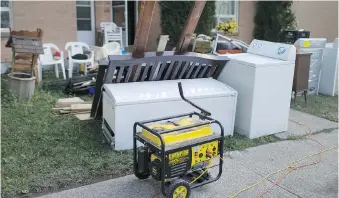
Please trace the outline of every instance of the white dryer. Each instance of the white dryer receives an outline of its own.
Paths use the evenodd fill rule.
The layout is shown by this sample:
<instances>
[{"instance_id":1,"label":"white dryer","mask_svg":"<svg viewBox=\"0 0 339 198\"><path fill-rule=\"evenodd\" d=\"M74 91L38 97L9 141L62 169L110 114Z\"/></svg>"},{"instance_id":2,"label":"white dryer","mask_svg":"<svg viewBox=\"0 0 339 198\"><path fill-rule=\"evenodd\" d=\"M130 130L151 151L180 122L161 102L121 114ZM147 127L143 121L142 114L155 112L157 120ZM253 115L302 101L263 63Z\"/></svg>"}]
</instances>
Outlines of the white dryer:
<instances>
[{"instance_id":1,"label":"white dryer","mask_svg":"<svg viewBox=\"0 0 339 198\"><path fill-rule=\"evenodd\" d=\"M296 55L296 50L295 46L286 44L269 42L258 40L253 40L246 53L229 55L230 61L229 60L217 79L233 88L238 92L238 97L235 124L235 132L242 134L250 138L255 138L266 135L287 131L291 96L295 61Z\"/></svg>"}]
</instances>

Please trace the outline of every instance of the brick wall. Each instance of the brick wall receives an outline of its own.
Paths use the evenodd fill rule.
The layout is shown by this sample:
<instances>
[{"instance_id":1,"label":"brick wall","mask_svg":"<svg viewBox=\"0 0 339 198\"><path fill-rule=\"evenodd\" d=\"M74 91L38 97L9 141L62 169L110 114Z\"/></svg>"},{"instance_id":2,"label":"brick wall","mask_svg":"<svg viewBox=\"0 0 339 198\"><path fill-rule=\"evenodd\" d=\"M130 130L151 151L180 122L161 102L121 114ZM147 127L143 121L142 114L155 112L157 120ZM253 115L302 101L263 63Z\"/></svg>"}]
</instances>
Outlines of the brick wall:
<instances>
[{"instance_id":1,"label":"brick wall","mask_svg":"<svg viewBox=\"0 0 339 198\"><path fill-rule=\"evenodd\" d=\"M66 43L70 41L76 41L77 39L76 7L75 1L13 1L12 5L13 25L12 30L25 30L34 31L38 28L41 28L44 32L43 39L43 43L55 43L62 51L64 48ZM7 38L2 36L1 41L1 61L11 60L11 49L4 47ZM67 56L66 52L63 53Z\"/></svg>"},{"instance_id":2,"label":"brick wall","mask_svg":"<svg viewBox=\"0 0 339 198\"><path fill-rule=\"evenodd\" d=\"M96 30L99 31L100 31L100 23L103 22L108 22L112 21L111 17L110 2L108 1L95 1L95 22Z\"/></svg>"}]
</instances>

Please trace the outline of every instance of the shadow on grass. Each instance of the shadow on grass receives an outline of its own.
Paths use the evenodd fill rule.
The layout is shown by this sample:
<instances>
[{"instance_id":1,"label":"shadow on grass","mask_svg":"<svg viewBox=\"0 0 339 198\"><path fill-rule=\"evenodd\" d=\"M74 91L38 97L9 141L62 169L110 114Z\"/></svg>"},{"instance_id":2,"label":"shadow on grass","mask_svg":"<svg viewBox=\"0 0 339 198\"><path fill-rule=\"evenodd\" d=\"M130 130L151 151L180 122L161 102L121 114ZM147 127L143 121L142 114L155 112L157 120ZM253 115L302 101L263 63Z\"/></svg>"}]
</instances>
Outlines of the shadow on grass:
<instances>
[{"instance_id":1,"label":"shadow on grass","mask_svg":"<svg viewBox=\"0 0 339 198\"><path fill-rule=\"evenodd\" d=\"M2 197L13 197L28 196L55 191L66 188L73 187L122 176L127 175L132 173L132 151L113 152L110 147L105 141L105 139L101 132L101 122L96 120L84 121L77 120L73 115L56 115L50 110L58 98L65 97L61 92L47 92L38 87L32 99L27 102L17 102L6 87L7 83L7 78L2 78L1 108L2 139L1 150L2 158L1 163L2 167L1 171L2 177ZM251 140L235 133L234 137L225 137L225 151L240 150L266 143L277 141L274 136L267 136Z\"/></svg>"},{"instance_id":2,"label":"shadow on grass","mask_svg":"<svg viewBox=\"0 0 339 198\"><path fill-rule=\"evenodd\" d=\"M112 152L110 146L104 142L104 137L101 132L101 122L96 120L86 121L77 120L73 115L57 115L52 113L51 109L56 100L61 97L65 97L61 92L46 92L37 88L34 95L30 101L26 102L18 102L6 88L7 83L6 79L2 79L1 121L2 127L1 133L2 137L1 151L2 157L2 168L1 172L2 176L2 197L11 197L26 196L32 193L40 193L53 191L62 188L77 184L84 184L89 183L98 178L110 178L130 174L132 169L132 156L130 151L120 152Z\"/></svg>"}]
</instances>

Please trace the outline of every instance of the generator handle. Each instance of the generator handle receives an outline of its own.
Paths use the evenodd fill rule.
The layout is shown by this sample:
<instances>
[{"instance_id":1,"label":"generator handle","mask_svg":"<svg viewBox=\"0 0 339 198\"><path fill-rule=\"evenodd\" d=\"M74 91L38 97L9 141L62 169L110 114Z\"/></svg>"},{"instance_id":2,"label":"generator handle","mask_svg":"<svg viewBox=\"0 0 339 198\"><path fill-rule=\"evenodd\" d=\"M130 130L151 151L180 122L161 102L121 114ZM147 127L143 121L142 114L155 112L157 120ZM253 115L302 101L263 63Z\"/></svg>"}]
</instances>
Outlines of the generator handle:
<instances>
[{"instance_id":1,"label":"generator handle","mask_svg":"<svg viewBox=\"0 0 339 198\"><path fill-rule=\"evenodd\" d=\"M186 99L183 93L183 90L181 82L178 82L178 86L180 95L182 99L196 108L200 110L202 115L207 116L211 116L211 113L202 108L198 106L192 102Z\"/></svg>"}]
</instances>

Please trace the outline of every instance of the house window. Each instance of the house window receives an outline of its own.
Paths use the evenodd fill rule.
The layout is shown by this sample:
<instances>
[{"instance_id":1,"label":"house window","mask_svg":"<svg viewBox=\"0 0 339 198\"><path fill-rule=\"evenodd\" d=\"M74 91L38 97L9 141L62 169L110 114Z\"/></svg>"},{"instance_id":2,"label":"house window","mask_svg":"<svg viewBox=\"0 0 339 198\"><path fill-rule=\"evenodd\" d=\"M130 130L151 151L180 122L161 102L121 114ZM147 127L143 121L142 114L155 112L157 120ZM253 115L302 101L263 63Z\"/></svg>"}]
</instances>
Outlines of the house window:
<instances>
[{"instance_id":1,"label":"house window","mask_svg":"<svg viewBox=\"0 0 339 198\"><path fill-rule=\"evenodd\" d=\"M231 19L235 19L238 23L238 0L223 0L219 1L215 1L216 12L215 10L217 23L218 24L221 22L226 22Z\"/></svg>"},{"instance_id":2,"label":"house window","mask_svg":"<svg viewBox=\"0 0 339 198\"><path fill-rule=\"evenodd\" d=\"M11 27L12 22L11 15L11 5L10 1L2 0L1 1L1 32L9 32L9 30Z\"/></svg>"},{"instance_id":3,"label":"house window","mask_svg":"<svg viewBox=\"0 0 339 198\"><path fill-rule=\"evenodd\" d=\"M76 5L77 21L77 30L80 31L90 31L92 30L91 23L91 2L89 1L76 1Z\"/></svg>"}]
</instances>

